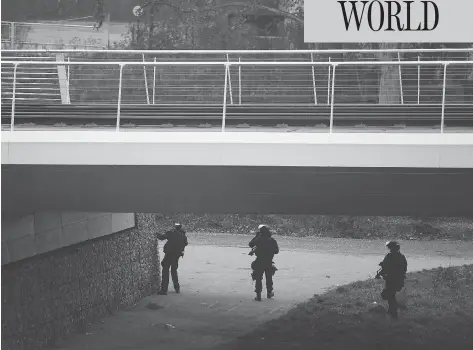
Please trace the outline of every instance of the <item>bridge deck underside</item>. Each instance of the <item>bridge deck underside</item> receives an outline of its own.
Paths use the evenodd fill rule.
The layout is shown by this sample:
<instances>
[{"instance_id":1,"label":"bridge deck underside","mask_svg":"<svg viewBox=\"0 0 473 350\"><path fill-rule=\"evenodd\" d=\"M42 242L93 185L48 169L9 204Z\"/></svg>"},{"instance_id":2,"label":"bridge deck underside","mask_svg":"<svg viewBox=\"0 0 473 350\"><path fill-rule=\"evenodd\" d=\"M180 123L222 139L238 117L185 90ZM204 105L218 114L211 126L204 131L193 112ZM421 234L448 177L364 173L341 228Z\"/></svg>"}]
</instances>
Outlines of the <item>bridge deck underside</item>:
<instances>
[{"instance_id":1,"label":"bridge deck underside","mask_svg":"<svg viewBox=\"0 0 473 350\"><path fill-rule=\"evenodd\" d=\"M354 168L280 167L158 166L102 166L2 165L2 213L22 213L49 210L94 211L100 212L219 213L249 213L387 215L452 216L473 216L473 169Z\"/></svg>"}]
</instances>

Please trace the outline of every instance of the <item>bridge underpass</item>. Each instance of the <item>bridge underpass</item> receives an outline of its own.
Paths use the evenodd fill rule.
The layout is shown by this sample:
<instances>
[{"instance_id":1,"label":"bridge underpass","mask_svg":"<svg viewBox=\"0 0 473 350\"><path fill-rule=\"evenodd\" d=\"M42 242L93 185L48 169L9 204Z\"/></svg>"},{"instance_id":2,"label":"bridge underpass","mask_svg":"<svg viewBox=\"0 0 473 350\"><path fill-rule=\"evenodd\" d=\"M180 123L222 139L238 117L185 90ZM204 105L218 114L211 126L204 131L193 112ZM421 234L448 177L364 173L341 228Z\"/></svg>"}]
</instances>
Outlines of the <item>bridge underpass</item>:
<instances>
[{"instance_id":1,"label":"bridge underpass","mask_svg":"<svg viewBox=\"0 0 473 350\"><path fill-rule=\"evenodd\" d=\"M212 77L212 94L206 94L204 80L183 82L175 71L165 67L159 70L184 86L174 91L175 85L163 78L154 81L158 94L143 82L152 80L153 66L137 67L123 76L123 101L118 100L118 69L103 70L98 97L90 93L91 69L71 70L67 75L71 105L10 99L2 95L2 168L2 295L7 306L2 312L8 322L2 342L9 349L36 349L59 334L86 328L86 323L134 303L145 295L153 294L159 284L159 258L153 234L167 229L172 222L160 220L151 213L267 213L450 216L472 216L473 180L471 121L471 94L429 85L423 75L418 79L418 66L403 66L403 100L397 105L381 105L374 101L378 92L368 83L354 89L352 74L363 70L336 68L342 79L330 79L329 65L315 67L312 75L310 65L304 64L295 69L290 67L281 76L289 81L283 88L261 89L268 70L247 66L242 69L242 84L236 84L238 67L232 66L226 81L222 64L204 77ZM464 65L445 70L447 86L452 86L450 75L465 73ZM154 342L166 341L166 335L154 332ZM136 220L127 220L132 212L150 213L136 215ZM317 88L318 104L312 104L315 94L313 82ZM179 93L166 95L158 86ZM361 261L344 260L348 267ZM188 93L193 83L199 91ZM264 106L254 105L257 100L266 101ZM366 65L365 71L380 68ZM108 57L101 64L110 66ZM257 75L256 83L247 79ZM172 300L166 307L175 308ZM166 98L175 105L163 103ZM415 83L407 84L414 75ZM419 263L419 268L431 265ZM198 301L188 300L190 306Z\"/></svg>"},{"instance_id":2,"label":"bridge underpass","mask_svg":"<svg viewBox=\"0 0 473 350\"><path fill-rule=\"evenodd\" d=\"M469 185L473 179L473 142L471 134L367 133L336 134L274 133L140 132L64 131L37 131L3 132L2 151L2 189L3 212L33 212L39 210L58 210L116 212L270 213L295 214L404 215L440 216L469 216L473 214L473 188Z\"/></svg>"},{"instance_id":3,"label":"bridge underpass","mask_svg":"<svg viewBox=\"0 0 473 350\"><path fill-rule=\"evenodd\" d=\"M103 212L123 212L192 213L199 214L212 213L221 214L236 213L333 215L376 216L473 216L471 186L473 175L471 169L419 169L373 168L368 169L350 168L331 169L327 168L230 167L144 166L4 166L2 173L3 183L6 189L2 191L2 200L7 203L4 213L19 214L47 210L90 211Z\"/></svg>"},{"instance_id":4,"label":"bridge underpass","mask_svg":"<svg viewBox=\"0 0 473 350\"><path fill-rule=\"evenodd\" d=\"M6 150L14 155L5 167L5 181L12 181L5 194L11 212L27 212L42 207L46 209L94 210L127 212L136 208L143 212L178 212L183 211L254 212L340 214L429 215L460 216L469 214L469 192L463 189L470 180L469 131L473 118L473 106L468 88L472 82L466 77L472 62L462 56L469 50L443 50L448 54L461 55L450 61L437 61L433 58L415 61L323 61L325 51L308 52L312 60L274 61L269 57L256 61L230 59L230 53L226 53L227 60L204 61L206 56L166 61L166 55L152 62L143 55L143 63L131 60L111 61L116 52L93 53L95 61L83 60L81 53L59 50L50 54L60 55L63 75L67 104L55 104L15 99L15 83L11 92L12 98L2 105L2 130L11 130L11 140L19 140L25 135L38 136L50 127L62 131L63 136L77 128L84 130L77 140L90 153L82 154L80 161L57 163L53 159L45 163L16 163L14 148L28 145L24 140ZM251 145L245 160L232 163L231 153L215 153L216 159L205 165L184 159L177 162L162 159L148 164L146 157L123 164L117 155L107 154L117 160L104 159L92 165L88 162L101 146L86 148L86 135L100 135L91 130L106 130L111 126L126 132L127 137L104 133L95 140L111 137L119 144L133 138L150 140L150 145L132 146L140 154L148 146L159 154L172 153L190 145L187 157L202 160L200 153L207 152L206 133L201 133L197 144L185 144L190 134L178 135L189 128L238 131L240 140L231 144L229 132L218 136L216 141L238 149ZM380 98L380 87L360 83L360 77L369 81L374 78L366 70L379 71L381 66L399 69L399 82L394 82L392 94L399 93L400 103L365 103ZM11 65L15 74L22 66L46 67L59 64L48 61L45 52L9 51L5 65ZM257 133L276 126L280 130L297 132L298 136L287 144L250 139ZM171 138L182 140L180 146L154 143L154 138L165 139L164 132L147 135L151 127L174 128ZM100 77L104 82L97 91L98 99L92 101L86 83L101 65ZM426 77L427 72L443 73L442 83L434 87ZM288 155L262 167L263 160L281 152ZM38 143L30 146L48 154L56 147ZM346 133L361 134L360 129L366 135L358 140L344 141ZM144 83L143 104L137 104L139 97L137 81ZM424 140L419 132L434 134L441 133L423 144L416 139ZM291 160L311 148L302 165ZM453 79L462 79L462 92L453 89ZM253 142L262 147L260 156L247 163L257 149ZM72 145L59 137L57 146L63 149ZM14 134L15 130L37 130L36 134ZM400 50L409 60L417 50ZM460 144L450 141L459 138L445 134L464 135ZM451 156L458 158L458 162L440 164ZM312 86L303 79L309 72L312 77ZM148 128L136 137L133 129ZM298 98L313 98L312 106ZM149 85L149 71L153 71L152 90ZM348 146L350 150L343 157L339 151ZM409 134L409 143L405 144L403 133ZM182 79L183 72L189 72L189 80ZM22 55L30 55L30 61L22 61ZM318 163L322 155L331 159ZM364 143L369 137L381 140ZM119 152L131 152L122 145ZM431 159L427 159L423 152L431 152ZM264 104L254 103L256 95ZM47 139L53 140L57 135L53 132ZM107 150L112 151L112 143L107 142ZM413 90L412 80L416 81L417 91ZM385 132L399 131L387 137ZM412 151L412 158L402 153ZM74 98L85 95L86 101ZM375 154L384 148L388 153ZM358 86L352 84L356 74ZM75 157L75 149L67 155ZM20 178L26 185L17 185ZM241 131L251 131L252 137ZM329 136L322 134L325 127ZM268 88L262 82L271 82Z\"/></svg>"}]
</instances>

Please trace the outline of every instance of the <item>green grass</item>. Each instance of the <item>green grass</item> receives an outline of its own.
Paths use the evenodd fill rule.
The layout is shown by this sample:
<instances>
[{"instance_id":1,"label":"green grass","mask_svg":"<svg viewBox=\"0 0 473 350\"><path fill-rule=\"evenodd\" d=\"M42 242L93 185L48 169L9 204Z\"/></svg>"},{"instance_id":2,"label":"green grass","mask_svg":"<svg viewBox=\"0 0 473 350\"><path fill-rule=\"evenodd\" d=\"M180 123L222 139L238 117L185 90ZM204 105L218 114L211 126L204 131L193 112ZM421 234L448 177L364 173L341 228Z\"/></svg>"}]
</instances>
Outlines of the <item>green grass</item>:
<instances>
[{"instance_id":1,"label":"green grass","mask_svg":"<svg viewBox=\"0 0 473 350\"><path fill-rule=\"evenodd\" d=\"M244 336L232 345L232 349L280 349L363 350L373 349L380 350L438 349L461 350L473 350L473 264L459 267L440 268L408 274L405 297L402 301L403 308L397 321L392 321L385 313L386 303L381 300L380 293L383 287L383 282L379 280L370 280L354 283L334 289L323 295L317 296L293 309L284 316L265 324L250 334Z\"/></svg>"}]
</instances>

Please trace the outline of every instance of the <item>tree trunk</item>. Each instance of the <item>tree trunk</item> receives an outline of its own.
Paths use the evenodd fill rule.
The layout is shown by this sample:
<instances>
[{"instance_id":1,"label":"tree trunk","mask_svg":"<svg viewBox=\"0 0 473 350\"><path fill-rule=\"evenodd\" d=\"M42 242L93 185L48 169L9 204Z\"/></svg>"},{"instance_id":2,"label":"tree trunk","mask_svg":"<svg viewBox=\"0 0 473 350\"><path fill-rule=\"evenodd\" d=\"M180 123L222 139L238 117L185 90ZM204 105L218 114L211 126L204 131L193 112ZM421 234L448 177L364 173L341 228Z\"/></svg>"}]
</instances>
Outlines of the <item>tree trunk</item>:
<instances>
[{"instance_id":1,"label":"tree trunk","mask_svg":"<svg viewBox=\"0 0 473 350\"><path fill-rule=\"evenodd\" d=\"M400 78L398 66L392 65L382 65L381 68L381 73L379 86L378 103L381 104L399 104L401 100ZM397 60L396 54L386 52L382 52L378 54L379 61L393 61ZM393 43L383 43L380 45L380 49L397 49L397 44Z\"/></svg>"},{"instance_id":2,"label":"tree trunk","mask_svg":"<svg viewBox=\"0 0 473 350\"><path fill-rule=\"evenodd\" d=\"M153 48L153 44L154 24L154 12L156 4L156 3L157 2L153 1L150 7L149 14L149 19L150 23L149 23L148 42L147 49L150 50Z\"/></svg>"}]
</instances>

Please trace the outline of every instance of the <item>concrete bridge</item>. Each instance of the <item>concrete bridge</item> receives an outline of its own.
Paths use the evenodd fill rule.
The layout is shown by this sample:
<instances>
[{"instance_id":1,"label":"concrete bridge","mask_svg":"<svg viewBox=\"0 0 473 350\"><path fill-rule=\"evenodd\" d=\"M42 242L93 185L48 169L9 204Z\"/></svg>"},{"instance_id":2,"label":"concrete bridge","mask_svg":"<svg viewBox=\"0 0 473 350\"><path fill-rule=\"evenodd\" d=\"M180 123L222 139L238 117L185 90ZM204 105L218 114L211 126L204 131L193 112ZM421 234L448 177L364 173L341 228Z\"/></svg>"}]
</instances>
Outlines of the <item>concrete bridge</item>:
<instances>
[{"instance_id":1,"label":"concrete bridge","mask_svg":"<svg viewBox=\"0 0 473 350\"><path fill-rule=\"evenodd\" d=\"M280 57L280 61L269 59L268 53L251 51L235 61L236 52L151 52L142 53L142 62L132 60L138 52L94 52L92 60L79 51L59 50L48 52L26 50L8 51L4 65L13 68L13 86L6 93L2 107L3 141L2 145L4 189L2 196L9 205L2 212L19 214L39 210L109 211L172 212L264 213L386 215L420 215L463 216L471 214L470 191L473 109L472 81L468 76L473 64L467 57L468 49L442 50L443 54L458 55L453 60L437 61L434 49L430 60L400 60L401 53L409 58L420 50L398 50L398 61L324 61L328 52L319 51L270 53ZM38 97L17 99L17 77L23 66L38 69L57 66L62 104ZM377 86L379 103L365 103L373 98L370 71L381 71L380 66L398 71L398 81L384 82L392 87L384 92ZM89 79L104 79L104 85L97 85L96 102L76 98L90 92ZM410 101L412 69L417 81L417 103ZM437 92L430 84L433 70L443 77ZM460 94L452 89L452 77L461 82L463 89ZM143 100L138 104L137 81L141 83ZM300 96L312 98L312 104L299 100ZM173 76L178 85L173 85L165 75ZM376 55L376 49L359 53ZM359 85L353 94L355 74ZM264 103L254 103L256 93ZM220 56L220 60L209 61L205 58ZM381 103L384 98L398 103ZM259 86L265 81L271 84L267 87ZM115 60L121 53L123 60Z\"/></svg>"},{"instance_id":2,"label":"concrete bridge","mask_svg":"<svg viewBox=\"0 0 473 350\"><path fill-rule=\"evenodd\" d=\"M137 53L98 52L93 61L67 51L54 53L54 61L44 51L9 52L9 61L2 60L2 286L4 330L1 345L7 349L36 349L49 343L58 334L67 334L108 313L130 305L159 287L159 254L154 233L164 231L172 221L157 218L152 213L250 213L453 216L473 216L473 134L471 130L473 104L468 60L415 62L411 59L397 62L329 62L326 52L282 52L288 56L301 54L315 61L289 60L276 62L269 60L238 62L231 53L200 53L221 56L220 61L188 60L188 52L175 59L150 59L150 52L142 53L144 63L136 60ZM396 103L379 103L379 88L369 81L382 65L395 67L400 79L393 83ZM37 93L46 80L54 86L54 99ZM363 83L355 84L357 74Z\"/></svg>"},{"instance_id":3,"label":"concrete bridge","mask_svg":"<svg viewBox=\"0 0 473 350\"><path fill-rule=\"evenodd\" d=\"M473 214L473 188L469 185L473 180L473 135L469 133L424 134L420 133L334 133L228 132L224 133L200 132L135 131L131 132L89 131L63 131L2 131L2 212L7 213L26 213L41 210L58 210L112 212L154 212L323 214L376 215L468 216Z\"/></svg>"}]
</instances>

